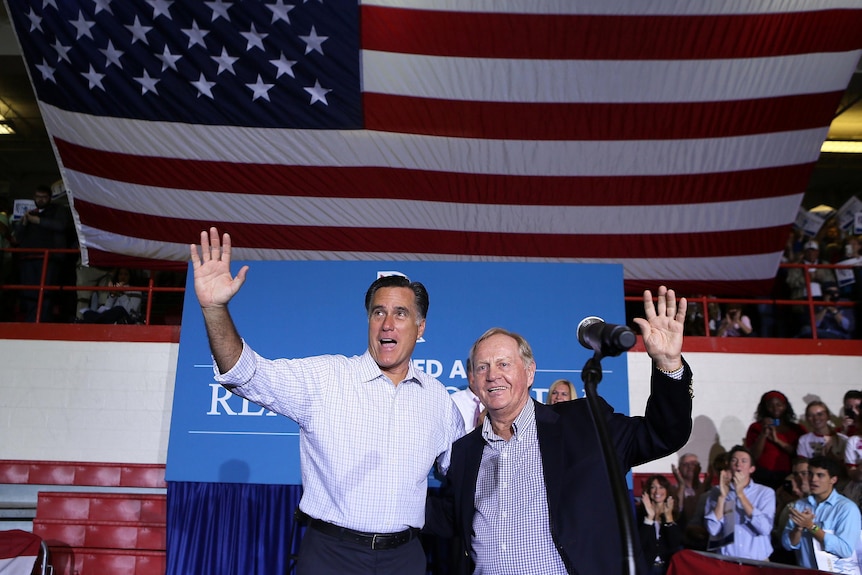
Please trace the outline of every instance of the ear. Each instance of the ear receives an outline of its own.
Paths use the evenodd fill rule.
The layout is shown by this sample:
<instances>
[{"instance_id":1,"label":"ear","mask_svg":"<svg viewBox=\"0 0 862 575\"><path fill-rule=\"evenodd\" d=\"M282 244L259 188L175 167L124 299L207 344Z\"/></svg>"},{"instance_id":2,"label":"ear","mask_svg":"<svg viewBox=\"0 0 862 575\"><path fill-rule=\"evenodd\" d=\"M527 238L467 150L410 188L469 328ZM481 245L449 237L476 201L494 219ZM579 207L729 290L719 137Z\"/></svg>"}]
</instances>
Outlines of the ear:
<instances>
[{"instance_id":1,"label":"ear","mask_svg":"<svg viewBox=\"0 0 862 575\"><path fill-rule=\"evenodd\" d=\"M422 338L426 325L426 320L423 318L420 323L419 322L418 329L417 340L421 338Z\"/></svg>"},{"instance_id":2,"label":"ear","mask_svg":"<svg viewBox=\"0 0 862 575\"><path fill-rule=\"evenodd\" d=\"M838 478L837 476L831 476L830 479L830 484L834 486L837 482Z\"/></svg>"},{"instance_id":3,"label":"ear","mask_svg":"<svg viewBox=\"0 0 862 575\"><path fill-rule=\"evenodd\" d=\"M536 363L534 360L528 368L527 366L527 388L531 388L533 384L536 371Z\"/></svg>"}]
</instances>

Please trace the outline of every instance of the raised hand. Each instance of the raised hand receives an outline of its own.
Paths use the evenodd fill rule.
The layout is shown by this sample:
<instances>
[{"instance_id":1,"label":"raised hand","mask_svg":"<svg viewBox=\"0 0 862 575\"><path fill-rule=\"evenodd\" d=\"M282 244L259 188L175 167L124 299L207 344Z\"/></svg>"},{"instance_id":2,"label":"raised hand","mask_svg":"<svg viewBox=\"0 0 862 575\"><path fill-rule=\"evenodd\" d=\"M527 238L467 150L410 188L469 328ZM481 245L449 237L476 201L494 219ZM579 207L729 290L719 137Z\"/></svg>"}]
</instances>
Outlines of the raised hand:
<instances>
[{"instance_id":1,"label":"raised hand","mask_svg":"<svg viewBox=\"0 0 862 575\"><path fill-rule=\"evenodd\" d=\"M656 516L656 511L650 498L648 494L644 493L641 498L646 516L650 520L654 520Z\"/></svg>"},{"instance_id":2,"label":"raised hand","mask_svg":"<svg viewBox=\"0 0 862 575\"><path fill-rule=\"evenodd\" d=\"M675 464L671 464L671 468L672 474L673 474L678 485L683 483L685 481L684 480L678 468Z\"/></svg>"},{"instance_id":3,"label":"raised hand","mask_svg":"<svg viewBox=\"0 0 862 575\"><path fill-rule=\"evenodd\" d=\"M681 357L684 324L687 307L687 300L683 297L677 302L674 290L669 290L664 286L660 286L657 293L657 300L654 305L652 294L648 289L644 293L644 300L645 318L635 318L635 323L639 326L647 353L655 362L658 368L667 371L673 371L682 366Z\"/></svg>"},{"instance_id":4,"label":"raised hand","mask_svg":"<svg viewBox=\"0 0 862 575\"><path fill-rule=\"evenodd\" d=\"M669 523L673 521L674 503L674 499L672 496L668 496L665 502L663 512L664 518L664 522Z\"/></svg>"},{"instance_id":5,"label":"raised hand","mask_svg":"<svg viewBox=\"0 0 862 575\"><path fill-rule=\"evenodd\" d=\"M225 233L220 244L217 227L210 227L209 234L205 231L201 232L200 252L195 244L190 244L190 257L193 264L195 293L202 308L224 307L240 289L246 278L248 266L243 266L235 278L230 273L231 243L229 234Z\"/></svg>"}]
</instances>

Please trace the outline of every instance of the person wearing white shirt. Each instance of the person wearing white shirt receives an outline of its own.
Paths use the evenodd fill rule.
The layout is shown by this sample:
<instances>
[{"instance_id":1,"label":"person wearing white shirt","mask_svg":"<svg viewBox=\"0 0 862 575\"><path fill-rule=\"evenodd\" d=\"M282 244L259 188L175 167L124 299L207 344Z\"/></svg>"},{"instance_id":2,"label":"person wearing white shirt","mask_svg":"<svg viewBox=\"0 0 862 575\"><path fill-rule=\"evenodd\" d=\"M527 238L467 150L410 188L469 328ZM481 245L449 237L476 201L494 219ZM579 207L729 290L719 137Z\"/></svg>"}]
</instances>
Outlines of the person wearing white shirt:
<instances>
[{"instance_id":1,"label":"person wearing white shirt","mask_svg":"<svg viewBox=\"0 0 862 575\"><path fill-rule=\"evenodd\" d=\"M378 278L367 290L364 301L368 319L368 349L360 356L325 355L307 358L268 360L256 354L240 337L226 306L245 282L248 266L242 266L235 278L230 271L231 239L226 233L220 242L216 227L201 233L200 253L194 243L190 247L195 291L203 314L214 362L215 380L234 394L294 420L300 427L300 455L303 491L299 509L309 525L303 538L296 567L296 575L424 575L427 561L418 533L424 524L428 474L435 463L442 474L448 468L452 442L463 434L463 423L444 385L413 366L411 358L417 341L424 333L429 296L423 285L398 275Z\"/></svg>"}]
</instances>

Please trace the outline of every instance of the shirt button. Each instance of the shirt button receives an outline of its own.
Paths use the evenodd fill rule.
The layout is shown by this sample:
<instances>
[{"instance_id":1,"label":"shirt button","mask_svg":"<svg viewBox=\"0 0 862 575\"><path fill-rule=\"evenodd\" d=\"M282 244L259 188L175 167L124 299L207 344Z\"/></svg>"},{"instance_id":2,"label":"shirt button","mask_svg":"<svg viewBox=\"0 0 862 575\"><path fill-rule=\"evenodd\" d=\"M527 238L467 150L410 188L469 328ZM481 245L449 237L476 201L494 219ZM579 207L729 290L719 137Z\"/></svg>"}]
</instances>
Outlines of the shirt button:
<instances>
[{"instance_id":1,"label":"shirt button","mask_svg":"<svg viewBox=\"0 0 862 575\"><path fill-rule=\"evenodd\" d=\"M505 488L507 487L507 483L506 481L502 481L500 485L501 488Z\"/></svg>"},{"instance_id":2,"label":"shirt button","mask_svg":"<svg viewBox=\"0 0 862 575\"><path fill-rule=\"evenodd\" d=\"M502 543L500 547L502 552L506 550L506 544L504 543Z\"/></svg>"}]
</instances>

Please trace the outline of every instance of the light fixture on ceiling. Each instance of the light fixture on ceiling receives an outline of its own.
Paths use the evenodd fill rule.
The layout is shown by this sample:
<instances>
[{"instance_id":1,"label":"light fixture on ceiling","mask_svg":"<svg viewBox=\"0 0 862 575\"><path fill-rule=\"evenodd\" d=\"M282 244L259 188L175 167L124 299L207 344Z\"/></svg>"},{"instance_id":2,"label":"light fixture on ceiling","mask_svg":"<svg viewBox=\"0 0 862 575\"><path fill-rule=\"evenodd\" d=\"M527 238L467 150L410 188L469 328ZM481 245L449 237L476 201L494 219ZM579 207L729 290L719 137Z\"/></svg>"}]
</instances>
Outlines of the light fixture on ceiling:
<instances>
[{"instance_id":1,"label":"light fixture on ceiling","mask_svg":"<svg viewBox=\"0 0 862 575\"><path fill-rule=\"evenodd\" d=\"M840 153L844 154L853 153L862 153L862 141L856 140L825 140L821 148L821 153Z\"/></svg>"},{"instance_id":2,"label":"light fixture on ceiling","mask_svg":"<svg viewBox=\"0 0 862 575\"><path fill-rule=\"evenodd\" d=\"M8 135L15 134L14 124L11 120L7 120L3 114L0 114L0 135Z\"/></svg>"}]
</instances>

